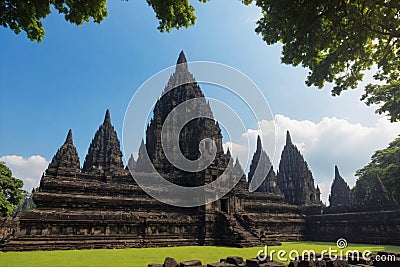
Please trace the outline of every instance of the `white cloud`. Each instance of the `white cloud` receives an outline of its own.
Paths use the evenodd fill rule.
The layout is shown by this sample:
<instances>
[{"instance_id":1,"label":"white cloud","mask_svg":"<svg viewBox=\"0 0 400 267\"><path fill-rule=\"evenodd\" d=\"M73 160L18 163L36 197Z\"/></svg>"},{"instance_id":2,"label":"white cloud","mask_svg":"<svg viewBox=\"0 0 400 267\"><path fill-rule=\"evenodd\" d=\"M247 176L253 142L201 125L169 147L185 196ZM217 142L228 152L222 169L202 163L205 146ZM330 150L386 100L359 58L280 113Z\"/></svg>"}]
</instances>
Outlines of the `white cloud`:
<instances>
[{"instance_id":1,"label":"white cloud","mask_svg":"<svg viewBox=\"0 0 400 267\"><path fill-rule=\"evenodd\" d=\"M24 189L30 192L33 187L38 187L39 185L40 179L43 173L46 169L49 163L45 158L39 155L34 155L27 158L23 158L22 156L12 155L9 155L0 157L0 161L5 162L7 166L11 169L13 176L20 179L24 181Z\"/></svg>"},{"instance_id":2,"label":"white cloud","mask_svg":"<svg viewBox=\"0 0 400 267\"><path fill-rule=\"evenodd\" d=\"M299 121L279 114L274 116L275 124L275 136L273 129L273 122L264 120L259 123L263 133L262 139L263 145L266 149L273 162L275 171L278 166L286 135L286 130L289 130L294 144L299 148L312 171L317 184L320 186L323 201L327 202L330 190L330 186L334 175L334 165L338 165L341 174L351 187L354 185L356 180L355 171L361 168L369 162L372 155L376 150L384 148L391 141L400 133L400 123L390 123L387 119L383 118L378 119L375 125L371 127L367 127L357 123L351 123L345 119L341 119L334 117L326 117L317 123L307 120ZM260 133L256 130L250 129L243 135L243 144L229 144L233 147L232 154L238 156L244 166L247 158L242 147L243 147L247 138L255 145L256 136ZM250 149L254 152L254 146Z\"/></svg>"}]
</instances>

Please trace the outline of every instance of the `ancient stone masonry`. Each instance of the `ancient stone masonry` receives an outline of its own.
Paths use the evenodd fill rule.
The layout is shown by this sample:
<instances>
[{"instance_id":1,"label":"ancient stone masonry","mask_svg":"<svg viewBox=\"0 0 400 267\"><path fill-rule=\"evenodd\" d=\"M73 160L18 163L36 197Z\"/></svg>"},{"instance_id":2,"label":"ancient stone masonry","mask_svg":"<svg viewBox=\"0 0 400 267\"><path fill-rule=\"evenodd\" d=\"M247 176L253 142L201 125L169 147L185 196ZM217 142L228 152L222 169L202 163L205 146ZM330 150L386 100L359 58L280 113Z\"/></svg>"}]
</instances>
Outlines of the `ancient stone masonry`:
<instances>
[{"instance_id":1,"label":"ancient stone masonry","mask_svg":"<svg viewBox=\"0 0 400 267\"><path fill-rule=\"evenodd\" d=\"M249 183L252 181L253 177L257 177L263 173L267 174L266 177L262 177L264 181L256 191L259 192L277 193L281 193L277 184L277 179L270 160L266 152L263 150L260 135L257 138L257 145L255 153L254 153L250 167L250 170L248 175ZM256 171L257 168L257 173Z\"/></svg>"},{"instance_id":2,"label":"ancient stone masonry","mask_svg":"<svg viewBox=\"0 0 400 267\"><path fill-rule=\"evenodd\" d=\"M335 177L331 187L331 192L329 197L329 201L330 205L328 209L326 209L330 211L341 212L348 210L352 207L352 197L350 188L343 178L342 178L340 174L337 166L335 166Z\"/></svg>"},{"instance_id":3,"label":"ancient stone masonry","mask_svg":"<svg viewBox=\"0 0 400 267\"><path fill-rule=\"evenodd\" d=\"M128 170L135 171L136 169L136 162L132 154L131 155L128 161L126 168Z\"/></svg>"},{"instance_id":4,"label":"ancient stone masonry","mask_svg":"<svg viewBox=\"0 0 400 267\"><path fill-rule=\"evenodd\" d=\"M392 210L396 210L400 209L398 204L391 194L390 195L383 184L381 180L378 176L373 176L375 177L371 177L371 183L367 184L362 181L356 185L354 192L353 206L351 210L358 211L367 211Z\"/></svg>"},{"instance_id":5,"label":"ancient stone masonry","mask_svg":"<svg viewBox=\"0 0 400 267\"><path fill-rule=\"evenodd\" d=\"M152 166L147 154L146 147L144 143L144 141L142 138L138 153L138 159L136 163L136 168L134 169L138 172L143 172L148 173L152 172Z\"/></svg>"},{"instance_id":6,"label":"ancient stone masonry","mask_svg":"<svg viewBox=\"0 0 400 267\"><path fill-rule=\"evenodd\" d=\"M46 172L49 175L73 175L80 172L80 163L78 154L73 142L72 136L72 132L73 131L69 130L67 137L63 145L60 147L50 163Z\"/></svg>"},{"instance_id":7,"label":"ancient stone masonry","mask_svg":"<svg viewBox=\"0 0 400 267\"><path fill-rule=\"evenodd\" d=\"M245 175L242 167L238 159L239 158L237 158L234 165L233 170L235 177L241 176L239 177L241 177L239 181L238 186L242 187L242 188L246 189L247 187L246 175Z\"/></svg>"},{"instance_id":8,"label":"ancient stone masonry","mask_svg":"<svg viewBox=\"0 0 400 267\"><path fill-rule=\"evenodd\" d=\"M37 209L19 214L15 220L18 226L13 235L7 237L2 246L3 250L41 250L66 249L144 247L183 245L220 245L244 247L299 240L304 227L304 217L297 206L285 203L284 196L274 191L249 193L245 174L238 160L234 163L229 151L225 153L222 147L222 135L218 122L214 121L211 109L198 85L189 71L183 51L179 56L175 72L170 78L161 98L155 105L153 117L146 131L146 143L142 140L136 165L133 156L128 162L130 172L123 168L119 140L112 124L108 109L103 123L99 128L91 143L81 171L79 169L79 161L70 133L67 140L57 153L41 181L39 190L34 193L33 197ZM153 178L151 163L161 175L177 184L188 186L196 186L214 181L226 170L227 175L234 175L240 178L238 184L221 199L203 206L191 208L184 208L172 206L162 203L146 194L136 183L133 177L138 176ZM187 114L198 111L210 118L192 120L184 126L180 133L179 146L173 149L180 149L186 158L195 159L200 155L199 144L204 138L211 138L215 144L215 157L210 166L204 170L196 173L188 173L175 168L167 159L161 145L161 128L169 112L182 102L197 99L197 103L186 110ZM173 132L180 126L177 120L167 127ZM204 142L200 148L207 152L210 148Z\"/></svg>"},{"instance_id":9,"label":"ancient stone masonry","mask_svg":"<svg viewBox=\"0 0 400 267\"><path fill-rule=\"evenodd\" d=\"M337 167L335 165L335 178L331 188L330 201L330 206L323 210L323 214L317 215L310 215L306 217L306 225L305 238L310 240L323 241L334 241L340 238L344 238L349 242L355 243L400 244L400 209L398 204L386 190L379 177L370 177L373 179L367 183L363 180L359 180L356 185L352 194L347 184L340 175Z\"/></svg>"},{"instance_id":10,"label":"ancient stone masonry","mask_svg":"<svg viewBox=\"0 0 400 267\"><path fill-rule=\"evenodd\" d=\"M377 177L373 187L360 187L352 202L358 210L364 204L375 212L354 212L322 214L319 187L315 188L312 174L298 149L292 144L289 131L276 177L267 153L263 149L259 137L250 169L248 182L239 161L234 162L229 151L223 151L221 127L213 118L213 113L194 77L189 71L185 55L181 51L175 69L155 106L152 118L146 131L145 143L142 139L136 163L133 156L128 160L127 169L123 165L120 144L107 109L104 121L95 134L81 169L77 152L73 144L71 130L41 179L39 189L32 194L36 209L20 213L8 223L0 239L0 249L7 251L67 249L146 247L185 245L218 245L244 247L280 244L284 241L297 241L301 239L335 241L339 237L348 237L350 242L360 242L400 244L400 210ZM234 188L220 199L202 206L186 208L167 205L151 197L133 179L138 176L152 180L154 168L162 176L175 184L192 187L210 183L225 173L224 179L229 182L233 176L239 178ZM167 142L168 149L181 152L186 159L196 160L203 153L213 155L210 166L199 172L182 171L170 163L162 144L162 127L170 113L183 102L196 100L194 104L185 107L183 114L166 126L168 139L175 133L179 133L178 145ZM337 170L331 196L332 205L340 205L348 199L348 188ZM258 165L268 173L264 182L255 192L248 192L249 182L258 175L255 170ZM195 113L200 113L208 117L188 121L181 130L179 125ZM308 208L319 208L319 214L310 215ZM212 140L213 144L201 141L207 138Z\"/></svg>"},{"instance_id":11,"label":"ancient stone masonry","mask_svg":"<svg viewBox=\"0 0 400 267\"><path fill-rule=\"evenodd\" d=\"M371 177L370 181L363 180L359 180L354 188L352 193L348 185L340 175L337 165L335 167L335 178L332 185L330 196L330 206L324 210L324 213L358 212L367 211L399 210L400 209L398 204L394 198L388 192L378 176Z\"/></svg>"},{"instance_id":12,"label":"ancient stone masonry","mask_svg":"<svg viewBox=\"0 0 400 267\"><path fill-rule=\"evenodd\" d=\"M120 148L120 144L113 126L111 124L110 112L107 109L103 124L99 128L94 137L91 143L83 165L82 172L93 175L120 175L125 173L123 164L122 159L122 154Z\"/></svg>"},{"instance_id":13,"label":"ancient stone masonry","mask_svg":"<svg viewBox=\"0 0 400 267\"><path fill-rule=\"evenodd\" d=\"M396 245L400 244L400 210L394 210L392 211L377 211L355 212L347 212L327 214L317 215L310 215L306 216L306 228L304 237L306 240L335 242L340 238L345 238L348 243L386 244L387 245L391 244Z\"/></svg>"},{"instance_id":14,"label":"ancient stone masonry","mask_svg":"<svg viewBox=\"0 0 400 267\"><path fill-rule=\"evenodd\" d=\"M314 186L314 179L306 161L304 159L297 147L292 143L289 131L287 131L286 142L282 153L277 176L278 184L281 191L285 196L286 202L297 205L321 205L320 196L320 190Z\"/></svg>"},{"instance_id":15,"label":"ancient stone masonry","mask_svg":"<svg viewBox=\"0 0 400 267\"><path fill-rule=\"evenodd\" d=\"M176 184L184 186L198 186L215 180L226 168L230 159L230 155L225 154L222 147L222 137L221 130L217 122L212 119L213 115L211 109L204 96L199 86L194 79L188 68L185 55L182 50L179 56L177 63L175 72L170 78L161 98L156 102L152 118L146 132L146 146L148 155L156 170L168 180ZM162 130L167 133L167 137L172 138L164 144L172 147L173 155L177 154L181 151L185 158L192 160L197 160L200 156L199 144L201 140L208 138L212 139L216 146L216 156L212 164L204 171L196 173L191 173L183 171L175 167L166 157L165 152L162 146ZM171 119L172 123L164 125L166 118L172 114L172 110L182 103L189 100L198 100L184 107L184 111L180 112ZM174 146L173 138L179 134L179 145ZM202 118L190 119L193 114L203 114ZM204 143L206 152L210 150L209 143ZM180 132L179 125L185 125ZM186 125L185 121L189 121Z\"/></svg>"}]
</instances>

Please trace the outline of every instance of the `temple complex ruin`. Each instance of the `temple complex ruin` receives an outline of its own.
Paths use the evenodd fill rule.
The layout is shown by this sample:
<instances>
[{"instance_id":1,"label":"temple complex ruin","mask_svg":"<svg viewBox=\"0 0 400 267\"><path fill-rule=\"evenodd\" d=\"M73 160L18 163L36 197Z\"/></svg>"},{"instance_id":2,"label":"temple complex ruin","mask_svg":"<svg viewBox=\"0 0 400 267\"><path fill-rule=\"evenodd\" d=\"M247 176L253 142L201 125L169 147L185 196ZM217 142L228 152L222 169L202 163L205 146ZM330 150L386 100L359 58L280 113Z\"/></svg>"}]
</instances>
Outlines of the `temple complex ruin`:
<instances>
[{"instance_id":1,"label":"temple complex ruin","mask_svg":"<svg viewBox=\"0 0 400 267\"><path fill-rule=\"evenodd\" d=\"M58 150L41 179L40 187L32 194L36 209L18 214L13 220L12 227L3 231L1 247L4 251L109 248L148 247L194 245L217 245L241 247L275 245L285 241L312 240L335 241L340 237L348 238L349 242L383 243L400 245L400 207L389 194L377 176L373 187L365 187L353 197L347 184L340 175L337 167L330 197L330 206L326 208L320 199L320 189L315 184L311 170L298 149L293 143L288 131L278 170L274 169L259 136L247 179L238 160L232 158L230 152L223 149L221 128L214 119L206 118L192 120L180 131L179 146L184 156L191 160L199 158L198 143L205 138L210 138L216 146L216 155L209 167L202 171L192 173L180 170L168 161L161 145L161 129L168 113L181 103L194 98L205 98L203 93L188 68L185 55L182 51L178 59L175 72L170 78L166 86L172 90L165 90L155 105L153 115L140 146L137 161L131 155L125 167L123 163L120 142L112 123L110 111L106 111L104 120L95 134L81 168L78 154L73 142L72 130L68 132L66 140ZM153 175L143 153L147 153L152 165L164 178L178 185L193 187L212 182L227 168L231 168L232 175L240 175L240 180L232 190L220 199L212 203L197 207L178 207L165 204L149 196L135 181L134 176L149 177ZM264 167L267 174L261 186L254 192L249 192L248 186L255 175L256 166ZM202 110L213 118L212 109L205 100L192 108ZM183 78L191 82L176 86Z\"/></svg>"}]
</instances>

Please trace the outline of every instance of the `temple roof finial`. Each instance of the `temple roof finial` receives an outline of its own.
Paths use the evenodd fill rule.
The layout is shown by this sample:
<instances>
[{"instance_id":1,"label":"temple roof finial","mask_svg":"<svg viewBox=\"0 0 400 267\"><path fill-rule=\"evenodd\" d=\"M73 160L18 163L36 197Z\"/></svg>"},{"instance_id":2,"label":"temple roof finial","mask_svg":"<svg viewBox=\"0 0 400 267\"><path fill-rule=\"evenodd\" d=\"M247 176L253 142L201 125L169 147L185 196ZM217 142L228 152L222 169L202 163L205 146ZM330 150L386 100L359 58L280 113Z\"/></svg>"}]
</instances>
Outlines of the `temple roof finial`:
<instances>
[{"instance_id":1,"label":"temple roof finial","mask_svg":"<svg viewBox=\"0 0 400 267\"><path fill-rule=\"evenodd\" d=\"M179 55L176 66L176 72L183 71L183 72L187 72L188 70L187 64L187 60L185 55L183 51L184 50L182 50Z\"/></svg>"},{"instance_id":2,"label":"temple roof finial","mask_svg":"<svg viewBox=\"0 0 400 267\"><path fill-rule=\"evenodd\" d=\"M257 139L257 145L256 149L257 151L262 149L262 145L260 136L258 134Z\"/></svg>"},{"instance_id":3,"label":"temple roof finial","mask_svg":"<svg viewBox=\"0 0 400 267\"><path fill-rule=\"evenodd\" d=\"M110 114L109 108L108 110L107 108L104 120L104 123L111 123Z\"/></svg>"},{"instance_id":4,"label":"temple roof finial","mask_svg":"<svg viewBox=\"0 0 400 267\"><path fill-rule=\"evenodd\" d=\"M335 179L339 178L340 177L341 177L339 172L338 167L339 166L335 165Z\"/></svg>"},{"instance_id":5,"label":"temple roof finial","mask_svg":"<svg viewBox=\"0 0 400 267\"><path fill-rule=\"evenodd\" d=\"M187 60L185 54L183 50L181 50L181 51L178 58L177 63L178 64L187 63Z\"/></svg>"},{"instance_id":6,"label":"temple roof finial","mask_svg":"<svg viewBox=\"0 0 400 267\"><path fill-rule=\"evenodd\" d=\"M292 145L292 142L289 130L287 130L286 137L286 145Z\"/></svg>"},{"instance_id":7,"label":"temple roof finial","mask_svg":"<svg viewBox=\"0 0 400 267\"><path fill-rule=\"evenodd\" d=\"M65 143L72 144L73 144L72 131L73 130L69 129Z\"/></svg>"}]
</instances>

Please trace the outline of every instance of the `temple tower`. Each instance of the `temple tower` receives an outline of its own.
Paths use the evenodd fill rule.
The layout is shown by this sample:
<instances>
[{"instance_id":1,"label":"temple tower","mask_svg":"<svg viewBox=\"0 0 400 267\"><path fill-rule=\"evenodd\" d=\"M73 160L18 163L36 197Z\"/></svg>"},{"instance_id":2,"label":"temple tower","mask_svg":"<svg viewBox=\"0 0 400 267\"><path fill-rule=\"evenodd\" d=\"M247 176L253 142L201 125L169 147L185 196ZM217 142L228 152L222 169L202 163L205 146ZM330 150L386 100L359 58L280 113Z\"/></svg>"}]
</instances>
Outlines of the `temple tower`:
<instances>
[{"instance_id":1,"label":"temple tower","mask_svg":"<svg viewBox=\"0 0 400 267\"><path fill-rule=\"evenodd\" d=\"M80 172L80 162L78 154L76 149L73 143L72 132L73 131L69 130L67 137L63 145L59 148L57 152L53 158L46 171L46 174L54 176L63 175L72 175Z\"/></svg>"},{"instance_id":2,"label":"temple tower","mask_svg":"<svg viewBox=\"0 0 400 267\"><path fill-rule=\"evenodd\" d=\"M300 152L292 142L289 131L287 131L286 139L286 143L282 152L277 177L279 187L281 191L285 196L286 201L291 204L300 205L308 205L321 204L320 197L320 190L314 186L314 179L306 161L304 159Z\"/></svg>"},{"instance_id":3,"label":"temple tower","mask_svg":"<svg viewBox=\"0 0 400 267\"><path fill-rule=\"evenodd\" d=\"M240 176L241 177L238 183L238 187L239 186L243 189L247 189L247 185L246 176L244 173L243 169L240 163L238 158L237 157L233 168L233 172L235 176L236 177Z\"/></svg>"},{"instance_id":4,"label":"temple tower","mask_svg":"<svg viewBox=\"0 0 400 267\"><path fill-rule=\"evenodd\" d=\"M82 172L89 174L96 175L121 175L125 174L124 168L122 160L122 154L120 148L120 144L115 130L111 123L110 113L108 109L107 109L103 124L99 128L94 137L91 143L83 165Z\"/></svg>"},{"instance_id":5,"label":"temple tower","mask_svg":"<svg viewBox=\"0 0 400 267\"><path fill-rule=\"evenodd\" d=\"M335 177L331 187L331 192L329 198L330 206L328 206L332 208L343 207L349 207L352 205L352 201L351 192L350 188L346 182L341 176L340 174L337 166L335 166Z\"/></svg>"},{"instance_id":6,"label":"temple tower","mask_svg":"<svg viewBox=\"0 0 400 267\"><path fill-rule=\"evenodd\" d=\"M368 179L359 179L356 184L353 194L353 209L357 211L369 211L373 210L377 211L382 210L395 210L400 209L399 205L393 197L387 190L383 184L379 176L373 176Z\"/></svg>"},{"instance_id":7,"label":"temple tower","mask_svg":"<svg viewBox=\"0 0 400 267\"><path fill-rule=\"evenodd\" d=\"M277 185L277 179L270 160L266 152L263 150L260 135L257 138L257 143L256 150L253 156L248 176L249 180L249 185L253 178L261 174L266 174L266 177L263 177L263 183L256 189L256 193L257 192L280 193L279 187ZM256 173L257 165L259 169Z\"/></svg>"},{"instance_id":8,"label":"temple tower","mask_svg":"<svg viewBox=\"0 0 400 267\"><path fill-rule=\"evenodd\" d=\"M189 72L185 55L183 51L179 55L175 71L171 76L161 97L155 105L152 118L146 132L146 147L148 155L155 169L166 179L176 184L184 186L198 186L216 179L221 172L225 169L230 158L230 156L224 153L222 145L222 137L221 130L218 123L214 121L211 109L193 75ZM216 144L216 156L213 162L205 171L197 172L182 171L174 166L166 156L162 144L161 135L164 127L168 127L164 131L173 138L174 133L179 133L179 146L175 146L170 149L176 153L182 153L185 158L189 160L196 160L201 156L199 148L200 141L206 138L210 138ZM179 113L179 116L173 117L171 124L164 125L168 115L179 105L189 100L198 99L193 104L184 107L184 111ZM184 122L193 114L201 114L206 114L208 118L203 117L194 119L185 124L180 132L179 127L180 122ZM205 151L209 150L209 144L205 143ZM139 156L137 169L139 170ZM168 146L172 142L167 142Z\"/></svg>"},{"instance_id":9,"label":"temple tower","mask_svg":"<svg viewBox=\"0 0 400 267\"><path fill-rule=\"evenodd\" d=\"M126 169L125 167L126 170L135 171L136 167L136 163L137 164L134 158L133 154L131 154L127 164Z\"/></svg>"}]
</instances>

